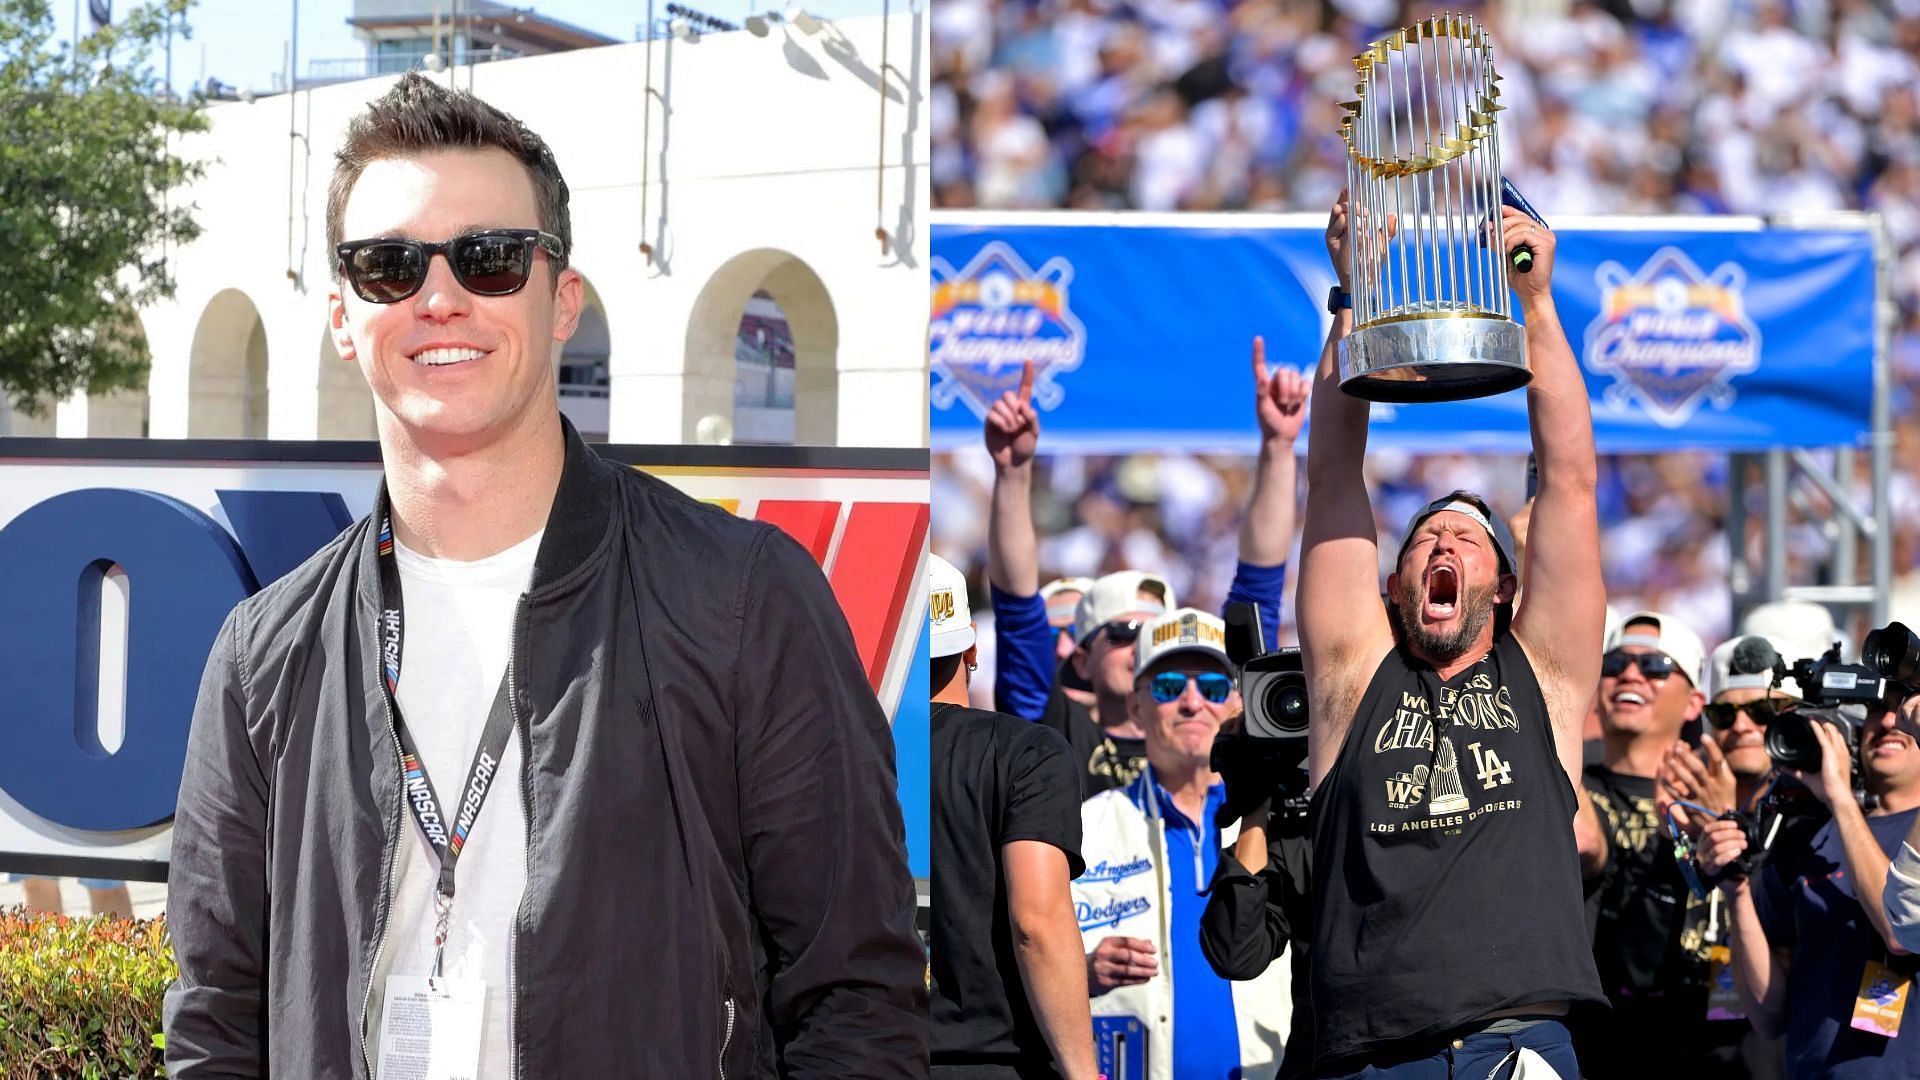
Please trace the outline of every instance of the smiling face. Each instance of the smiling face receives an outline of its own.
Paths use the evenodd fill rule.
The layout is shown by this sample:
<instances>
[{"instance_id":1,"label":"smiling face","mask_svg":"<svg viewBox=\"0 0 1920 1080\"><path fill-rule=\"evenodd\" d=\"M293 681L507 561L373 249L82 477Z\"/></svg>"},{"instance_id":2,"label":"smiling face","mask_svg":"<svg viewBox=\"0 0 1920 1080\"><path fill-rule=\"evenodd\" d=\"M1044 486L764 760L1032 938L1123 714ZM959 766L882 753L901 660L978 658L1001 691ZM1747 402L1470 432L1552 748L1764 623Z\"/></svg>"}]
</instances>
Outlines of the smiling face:
<instances>
[{"instance_id":1,"label":"smiling face","mask_svg":"<svg viewBox=\"0 0 1920 1080\"><path fill-rule=\"evenodd\" d=\"M360 299L345 280L336 281L329 298L332 333L342 359L359 364L376 398L383 440L391 435L445 452L469 451L502 442L536 425L558 422L552 356L577 325L584 287L573 269L558 270L545 252L535 255L531 275L522 290L504 297L476 296L461 286L444 256L432 257L423 287L403 301L382 305ZM347 240L389 236L439 243L479 228L540 228L534 184L520 161L501 149L427 151L369 162L346 199L341 232Z\"/></svg>"},{"instance_id":2,"label":"smiling face","mask_svg":"<svg viewBox=\"0 0 1920 1080\"><path fill-rule=\"evenodd\" d=\"M1632 663L1615 676L1602 675L1598 702L1603 732L1612 735L1653 736L1664 738L1677 738L1684 723L1698 715L1705 700L1682 671L1677 669L1662 679L1649 679L1637 663ZM1634 655L1657 654L1659 650L1639 645L1626 645L1619 650ZM1642 627L1646 633L1658 633L1652 624L1634 623L1625 628Z\"/></svg>"},{"instance_id":3,"label":"smiling face","mask_svg":"<svg viewBox=\"0 0 1920 1080\"><path fill-rule=\"evenodd\" d=\"M1898 708L1872 711L1860 734L1860 762L1863 780L1868 791L1880 796L1895 790L1910 795L1920 791L1920 695L1909 695Z\"/></svg>"},{"instance_id":4,"label":"smiling face","mask_svg":"<svg viewBox=\"0 0 1920 1080\"><path fill-rule=\"evenodd\" d=\"M1499 555L1485 529L1467 515L1446 509L1429 516L1413 533L1387 586L1407 648L1430 663L1443 665L1491 646L1491 625L1496 605L1512 600L1516 579L1500 572Z\"/></svg>"},{"instance_id":5,"label":"smiling face","mask_svg":"<svg viewBox=\"0 0 1920 1080\"><path fill-rule=\"evenodd\" d=\"M1766 728L1756 723L1749 711L1744 709L1735 713L1732 726L1724 730L1712 729L1711 734L1736 777L1751 779L1763 776L1772 766L1764 745ZM1724 691L1714 699L1716 704L1746 705L1773 697L1775 705L1785 705L1785 700L1765 687L1749 687ZM1677 674L1669 677L1669 681L1684 677Z\"/></svg>"},{"instance_id":6,"label":"smiling face","mask_svg":"<svg viewBox=\"0 0 1920 1080\"><path fill-rule=\"evenodd\" d=\"M1165 703L1155 701L1149 689L1152 676L1166 672L1232 674L1227 664L1211 654L1180 651L1151 664L1136 683L1132 699L1133 714L1144 732L1149 758L1164 768L1175 762L1204 767L1209 760L1214 741L1226 721L1241 710L1237 686L1222 703L1209 702L1200 692L1196 681L1190 678L1178 699Z\"/></svg>"}]
</instances>

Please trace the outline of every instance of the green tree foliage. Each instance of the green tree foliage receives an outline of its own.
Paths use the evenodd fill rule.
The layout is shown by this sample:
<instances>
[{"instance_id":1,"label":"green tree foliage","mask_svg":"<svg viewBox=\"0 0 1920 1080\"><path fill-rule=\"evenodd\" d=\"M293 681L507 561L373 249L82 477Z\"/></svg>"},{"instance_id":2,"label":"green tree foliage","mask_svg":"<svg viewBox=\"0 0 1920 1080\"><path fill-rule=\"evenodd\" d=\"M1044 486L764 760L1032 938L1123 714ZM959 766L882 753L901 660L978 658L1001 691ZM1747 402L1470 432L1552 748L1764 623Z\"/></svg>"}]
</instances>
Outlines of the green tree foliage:
<instances>
[{"instance_id":1,"label":"green tree foliage","mask_svg":"<svg viewBox=\"0 0 1920 1080\"><path fill-rule=\"evenodd\" d=\"M180 188L202 174L200 165L177 157L178 135L204 130L207 123L194 104L174 100L149 63L171 20L178 36L189 0L161 0L126 11L113 25L82 38L76 50L57 42L48 0L0 0L0 394L36 416L81 387L91 394L144 384L149 363L144 339L131 312L175 292L165 254L199 234Z\"/></svg>"}]
</instances>

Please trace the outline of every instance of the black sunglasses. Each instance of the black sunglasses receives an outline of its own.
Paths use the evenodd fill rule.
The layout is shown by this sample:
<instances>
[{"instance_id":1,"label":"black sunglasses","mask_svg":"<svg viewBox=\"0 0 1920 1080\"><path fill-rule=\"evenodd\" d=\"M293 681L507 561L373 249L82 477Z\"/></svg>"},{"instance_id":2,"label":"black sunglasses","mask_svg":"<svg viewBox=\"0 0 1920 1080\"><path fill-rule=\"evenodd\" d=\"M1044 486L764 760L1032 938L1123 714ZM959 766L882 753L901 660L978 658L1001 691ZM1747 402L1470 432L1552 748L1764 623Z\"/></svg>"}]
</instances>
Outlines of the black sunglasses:
<instances>
[{"instance_id":1,"label":"black sunglasses","mask_svg":"<svg viewBox=\"0 0 1920 1080\"><path fill-rule=\"evenodd\" d=\"M1728 730L1733 726L1739 713L1744 712L1756 726L1767 727L1778 714L1779 709L1769 701L1763 699L1742 704L1724 703L1710 703L1703 708L1703 715L1709 725L1717 730Z\"/></svg>"},{"instance_id":2,"label":"black sunglasses","mask_svg":"<svg viewBox=\"0 0 1920 1080\"><path fill-rule=\"evenodd\" d=\"M1104 624L1100 629L1105 633L1110 642L1117 646L1125 646L1136 642L1143 622L1136 620L1119 620Z\"/></svg>"},{"instance_id":3,"label":"black sunglasses","mask_svg":"<svg viewBox=\"0 0 1920 1080\"><path fill-rule=\"evenodd\" d=\"M1634 654L1619 649L1604 654L1601 672L1604 677L1620 677L1630 664L1636 666L1648 680L1657 681L1667 678L1678 670L1678 666L1670 656L1657 652Z\"/></svg>"},{"instance_id":4,"label":"black sunglasses","mask_svg":"<svg viewBox=\"0 0 1920 1080\"><path fill-rule=\"evenodd\" d=\"M357 295L370 303L391 304L410 298L423 286L432 256L444 254L456 279L469 293L485 296L506 296L520 291L530 277L536 249L546 250L557 270L565 266L566 247L556 235L533 229L484 229L460 235L441 244L396 237L385 237L345 242L335 248L342 271Z\"/></svg>"}]
</instances>

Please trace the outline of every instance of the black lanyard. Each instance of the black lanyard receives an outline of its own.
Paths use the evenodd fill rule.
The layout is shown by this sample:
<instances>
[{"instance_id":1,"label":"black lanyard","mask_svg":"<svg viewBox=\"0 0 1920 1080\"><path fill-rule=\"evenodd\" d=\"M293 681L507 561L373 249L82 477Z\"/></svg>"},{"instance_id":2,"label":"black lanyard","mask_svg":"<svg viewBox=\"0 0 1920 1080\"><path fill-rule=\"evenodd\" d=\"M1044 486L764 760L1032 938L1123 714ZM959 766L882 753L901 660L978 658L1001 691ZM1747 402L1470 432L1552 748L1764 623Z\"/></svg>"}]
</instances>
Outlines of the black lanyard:
<instances>
[{"instance_id":1,"label":"black lanyard","mask_svg":"<svg viewBox=\"0 0 1920 1080\"><path fill-rule=\"evenodd\" d=\"M422 833L440 863L436 900L437 927L434 974L438 976L455 888L455 867L495 779L514 724L509 694L510 671L504 675L495 695L463 788L461 802L449 818L408 733L396 698L404 623L402 587L396 562L390 512L382 496L378 557L382 604L381 637L382 687L392 716L401 754L401 782L405 798Z\"/></svg>"}]
</instances>

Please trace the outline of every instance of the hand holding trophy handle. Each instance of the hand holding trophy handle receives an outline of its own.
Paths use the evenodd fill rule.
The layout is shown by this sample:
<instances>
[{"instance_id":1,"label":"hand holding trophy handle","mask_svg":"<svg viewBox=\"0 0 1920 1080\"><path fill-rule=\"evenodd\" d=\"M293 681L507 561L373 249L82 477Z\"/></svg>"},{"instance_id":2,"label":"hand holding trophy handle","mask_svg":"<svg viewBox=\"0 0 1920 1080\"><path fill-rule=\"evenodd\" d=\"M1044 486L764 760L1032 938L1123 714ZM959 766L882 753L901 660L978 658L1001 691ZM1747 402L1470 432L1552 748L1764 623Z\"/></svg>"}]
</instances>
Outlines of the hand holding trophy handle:
<instances>
[{"instance_id":1,"label":"hand holding trophy handle","mask_svg":"<svg viewBox=\"0 0 1920 1080\"><path fill-rule=\"evenodd\" d=\"M1504 205L1511 206L1526 214L1545 228L1547 223L1509 180L1503 176L1501 180L1501 200ZM1511 269L1518 273L1528 273L1533 269L1534 253L1530 244L1523 243L1510 249L1508 255Z\"/></svg>"}]
</instances>

